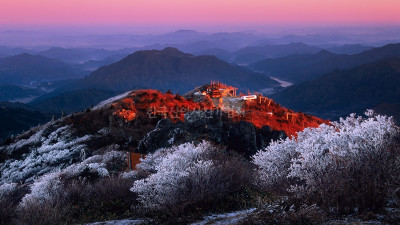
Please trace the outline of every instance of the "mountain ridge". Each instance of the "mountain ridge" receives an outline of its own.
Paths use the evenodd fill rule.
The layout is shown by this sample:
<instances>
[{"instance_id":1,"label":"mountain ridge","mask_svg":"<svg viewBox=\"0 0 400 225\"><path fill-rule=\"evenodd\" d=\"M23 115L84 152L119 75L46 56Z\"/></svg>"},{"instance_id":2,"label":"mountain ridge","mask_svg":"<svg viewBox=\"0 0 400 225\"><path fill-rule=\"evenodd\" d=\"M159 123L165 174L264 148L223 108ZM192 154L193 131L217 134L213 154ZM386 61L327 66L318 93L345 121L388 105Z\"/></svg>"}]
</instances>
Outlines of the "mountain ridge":
<instances>
[{"instance_id":1,"label":"mountain ridge","mask_svg":"<svg viewBox=\"0 0 400 225\"><path fill-rule=\"evenodd\" d=\"M384 46L375 48L354 55L338 54L334 54L324 49L316 54L293 55L281 58L263 60L248 66L255 70L264 72L280 79L300 83L304 81L311 80L334 71L342 69L347 69L387 58L392 57L400 56L400 44L389 44Z\"/></svg>"},{"instance_id":2,"label":"mountain ridge","mask_svg":"<svg viewBox=\"0 0 400 225\"><path fill-rule=\"evenodd\" d=\"M387 58L376 62L362 65L351 69L343 70L338 70L311 81L309 81L286 88L282 92L272 95L272 97L287 107L321 116L325 114L328 118L333 119L351 112L362 113L365 109L374 107L374 106L384 102L391 103L397 103L400 98L400 87L397 85L400 81L400 57Z\"/></svg>"},{"instance_id":3,"label":"mountain ridge","mask_svg":"<svg viewBox=\"0 0 400 225\"><path fill-rule=\"evenodd\" d=\"M278 87L279 84L262 74L251 71L245 68L231 65L221 60L214 56L196 56L182 52L175 48L170 47L162 50L150 50L138 51L111 65L104 66L93 72L82 80L83 86L104 89L110 89L116 91L124 91L139 87L146 88L160 89L165 91L169 89L176 91L185 92L190 90L188 87L199 85L207 83L211 80L219 80L226 83L231 83L238 86L242 90L260 90L265 88Z\"/></svg>"},{"instance_id":4,"label":"mountain ridge","mask_svg":"<svg viewBox=\"0 0 400 225\"><path fill-rule=\"evenodd\" d=\"M71 78L78 78L84 76L81 72L61 61L53 59L38 55L33 55L25 53L19 55L2 58L0 60L0 85L8 85L12 84L21 85L29 85L33 82L41 82L46 81L59 80Z\"/></svg>"}]
</instances>

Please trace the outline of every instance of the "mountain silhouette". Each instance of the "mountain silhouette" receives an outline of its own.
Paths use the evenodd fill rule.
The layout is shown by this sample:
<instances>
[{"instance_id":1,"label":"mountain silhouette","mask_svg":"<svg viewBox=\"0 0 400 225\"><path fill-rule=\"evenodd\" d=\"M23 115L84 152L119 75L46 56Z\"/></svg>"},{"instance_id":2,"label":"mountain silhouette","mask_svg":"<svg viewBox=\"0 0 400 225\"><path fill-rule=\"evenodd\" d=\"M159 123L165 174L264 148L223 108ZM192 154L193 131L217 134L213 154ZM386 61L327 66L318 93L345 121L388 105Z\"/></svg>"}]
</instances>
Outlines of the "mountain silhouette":
<instances>
[{"instance_id":1,"label":"mountain silhouette","mask_svg":"<svg viewBox=\"0 0 400 225\"><path fill-rule=\"evenodd\" d=\"M208 83L212 80L218 80L222 82L233 84L243 91L248 90L259 90L278 86L277 82L262 74L251 71L245 68L231 65L221 60L214 56L196 56L184 53L175 48L168 47L162 50L150 50L138 51L113 64L99 68L81 81L81 86L118 91L123 91L140 88L149 88L158 89L163 91L168 90L184 92L189 91L192 87Z\"/></svg>"},{"instance_id":2,"label":"mountain silhouette","mask_svg":"<svg viewBox=\"0 0 400 225\"><path fill-rule=\"evenodd\" d=\"M281 92L275 94L271 97L285 106L296 110L310 113L331 119L335 119L339 116L345 115L352 112L362 113L365 109L372 108L377 105L384 102L389 103L398 103L400 98L400 63L400 57L377 61L373 63L367 64L351 69L343 70L339 70L323 76L317 79L289 87Z\"/></svg>"},{"instance_id":3,"label":"mountain silhouette","mask_svg":"<svg viewBox=\"0 0 400 225\"><path fill-rule=\"evenodd\" d=\"M323 75L327 74L336 70L349 69L363 64L370 63L390 57L400 56L400 44L390 44L382 47L374 48L370 50L354 55L336 54L323 50L315 54L300 54L274 59L267 59L250 65L251 68L257 71L261 71L283 80L287 80L295 83L299 83L303 81L311 80Z\"/></svg>"},{"instance_id":4,"label":"mountain silhouette","mask_svg":"<svg viewBox=\"0 0 400 225\"><path fill-rule=\"evenodd\" d=\"M0 59L0 85L13 84L28 85L34 82L39 82L72 78L82 77L84 75L78 70L73 68L65 63L55 59L52 59L37 55L22 54L20 55L12 56Z\"/></svg>"}]
</instances>

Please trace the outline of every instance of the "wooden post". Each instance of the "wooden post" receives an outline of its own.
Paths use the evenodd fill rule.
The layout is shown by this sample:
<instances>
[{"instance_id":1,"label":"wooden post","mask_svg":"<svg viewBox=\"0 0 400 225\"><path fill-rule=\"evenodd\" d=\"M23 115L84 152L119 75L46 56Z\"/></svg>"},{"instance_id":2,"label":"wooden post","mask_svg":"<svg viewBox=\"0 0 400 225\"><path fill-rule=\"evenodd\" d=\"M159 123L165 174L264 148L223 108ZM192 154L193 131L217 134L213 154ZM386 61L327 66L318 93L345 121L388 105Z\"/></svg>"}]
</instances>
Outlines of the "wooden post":
<instances>
[{"instance_id":1,"label":"wooden post","mask_svg":"<svg viewBox=\"0 0 400 225\"><path fill-rule=\"evenodd\" d=\"M129 170L132 170L131 159L131 153L129 152L127 152L128 167Z\"/></svg>"},{"instance_id":2,"label":"wooden post","mask_svg":"<svg viewBox=\"0 0 400 225\"><path fill-rule=\"evenodd\" d=\"M269 108L271 102L271 98L268 103L267 108Z\"/></svg>"}]
</instances>

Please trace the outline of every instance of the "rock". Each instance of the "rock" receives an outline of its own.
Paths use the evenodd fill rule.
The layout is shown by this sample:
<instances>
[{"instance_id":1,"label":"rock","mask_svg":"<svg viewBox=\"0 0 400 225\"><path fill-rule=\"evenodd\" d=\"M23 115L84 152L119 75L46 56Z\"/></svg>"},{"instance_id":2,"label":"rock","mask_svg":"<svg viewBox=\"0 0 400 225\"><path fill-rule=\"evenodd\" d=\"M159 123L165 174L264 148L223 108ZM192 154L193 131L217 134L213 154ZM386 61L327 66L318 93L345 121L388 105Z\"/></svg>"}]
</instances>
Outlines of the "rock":
<instances>
[{"instance_id":1,"label":"rock","mask_svg":"<svg viewBox=\"0 0 400 225\"><path fill-rule=\"evenodd\" d=\"M257 138L257 147L258 145L259 149L263 149L267 147L271 142L273 140L275 141L281 139L285 139L287 136L284 131L280 131L272 130L272 128L266 125L265 125L258 131Z\"/></svg>"},{"instance_id":2,"label":"rock","mask_svg":"<svg viewBox=\"0 0 400 225\"><path fill-rule=\"evenodd\" d=\"M153 152L158 149L161 148L165 147L169 147L172 145L168 142L171 138L170 136L169 138L170 131L174 129L175 124L174 124L168 119L161 119L157 124L154 130L151 131L147 133L145 137L140 141L138 145L137 150L139 153L144 153Z\"/></svg>"},{"instance_id":3,"label":"rock","mask_svg":"<svg viewBox=\"0 0 400 225\"><path fill-rule=\"evenodd\" d=\"M240 122L233 124L231 128L229 129L229 133L228 148L235 150L240 153L242 153L247 157L248 157L256 153L257 149L258 150L256 142L256 132L254 126L250 122L244 121L240 121Z\"/></svg>"},{"instance_id":4,"label":"rock","mask_svg":"<svg viewBox=\"0 0 400 225\"><path fill-rule=\"evenodd\" d=\"M148 133L139 143L137 150L140 153L146 153L153 152L160 148L169 147L173 145L178 145L187 142L198 142L202 140L207 140L219 144L225 145L229 149L236 151L248 157L256 153L259 149L267 147L271 140L276 140L287 137L283 131L273 131L270 127L265 126L260 129L256 129L252 123L244 121L234 122L226 118L226 115L222 115L220 111L217 110L213 111L196 111L185 113L185 122L178 122L174 123L168 119L163 119L158 122L154 130Z\"/></svg>"},{"instance_id":5,"label":"rock","mask_svg":"<svg viewBox=\"0 0 400 225\"><path fill-rule=\"evenodd\" d=\"M162 119L158 121L156 125L156 129L161 129L170 127L172 123L170 119Z\"/></svg>"},{"instance_id":6,"label":"rock","mask_svg":"<svg viewBox=\"0 0 400 225\"><path fill-rule=\"evenodd\" d=\"M169 138L168 143L172 145L173 144L178 140L184 137L185 131L184 133L183 129L179 128L175 128L169 132L168 136Z\"/></svg>"}]
</instances>

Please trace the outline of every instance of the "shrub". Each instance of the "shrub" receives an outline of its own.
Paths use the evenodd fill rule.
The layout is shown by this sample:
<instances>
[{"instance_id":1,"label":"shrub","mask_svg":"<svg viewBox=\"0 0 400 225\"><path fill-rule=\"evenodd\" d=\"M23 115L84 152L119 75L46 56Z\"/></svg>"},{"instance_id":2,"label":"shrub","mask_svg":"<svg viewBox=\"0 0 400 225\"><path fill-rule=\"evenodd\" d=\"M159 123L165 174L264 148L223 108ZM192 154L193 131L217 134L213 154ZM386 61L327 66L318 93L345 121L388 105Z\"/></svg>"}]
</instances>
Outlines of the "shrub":
<instances>
[{"instance_id":1,"label":"shrub","mask_svg":"<svg viewBox=\"0 0 400 225\"><path fill-rule=\"evenodd\" d=\"M53 180L47 183L52 184L57 183L56 187L49 185L43 185L39 198L38 191L24 199L18 210L18 223L25 224L64 224L88 222L115 219L122 219L133 215L136 213L131 211L131 206L136 204L136 195L129 190L134 179L130 178L123 178L115 176L96 179L94 182L84 178L78 179L67 179L58 177L56 182Z\"/></svg>"},{"instance_id":2,"label":"shrub","mask_svg":"<svg viewBox=\"0 0 400 225\"><path fill-rule=\"evenodd\" d=\"M16 209L20 200L21 200L23 196L27 193L28 189L26 185L18 185L15 183L13 184L4 184L0 186L0 224L10 224L15 217L16 215Z\"/></svg>"},{"instance_id":3,"label":"shrub","mask_svg":"<svg viewBox=\"0 0 400 225\"><path fill-rule=\"evenodd\" d=\"M51 173L43 176L35 181L31 186L31 192L24 197L19 206L18 215L19 219L18 224L66 224L88 222L103 220L124 218L134 215L131 210L131 206L136 204L136 195L129 190L136 177L131 175L120 176L112 168L119 168L114 164L120 164L123 159L124 154L119 152L112 151L107 152L103 155L96 155L89 158L80 163L68 167L63 170Z\"/></svg>"},{"instance_id":4,"label":"shrub","mask_svg":"<svg viewBox=\"0 0 400 225\"><path fill-rule=\"evenodd\" d=\"M212 199L214 201L220 197L239 190L250 183L251 178L250 174L251 170L246 161L230 155L223 150L216 147L207 142L202 142L197 145L190 143L183 144L179 146L166 149L161 149L150 155L138 165L138 169L146 169L154 173L144 179L135 181L134 185L131 190L137 193L140 201L145 208L152 210L157 210L166 213L170 216L176 217L183 215L184 211L191 207L202 208L202 202Z\"/></svg>"},{"instance_id":5,"label":"shrub","mask_svg":"<svg viewBox=\"0 0 400 225\"><path fill-rule=\"evenodd\" d=\"M256 153L253 157L253 162L258 166L258 170L256 172L258 176L257 185L268 190L281 193L285 193L287 188L289 188L289 181L287 177L289 173L289 169L292 163L292 159L296 157L296 151L297 143L294 139L286 138L285 140L272 141L265 151L260 151Z\"/></svg>"},{"instance_id":6,"label":"shrub","mask_svg":"<svg viewBox=\"0 0 400 225\"><path fill-rule=\"evenodd\" d=\"M69 207L63 203L53 202L50 205L50 202L44 202L32 199L24 203L24 207L18 209L18 217L17 224L26 224L28 225L33 224L42 225L63 224L68 224L65 222L63 222L64 218L68 216L64 211Z\"/></svg>"},{"instance_id":7,"label":"shrub","mask_svg":"<svg viewBox=\"0 0 400 225\"><path fill-rule=\"evenodd\" d=\"M346 118L334 123L330 126L322 124L319 128L308 128L298 133L298 137L294 140L286 139L285 141L275 142L264 151L258 152L254 157L253 161L258 167L259 178L260 182L269 187L274 187L282 183L293 184L288 190L296 197L310 203L314 202L325 208L335 207L340 211L350 212L353 208L366 209L378 209L383 206L388 193L393 185L395 185L400 176L398 164L400 157L399 149L395 143L399 133L399 128L395 126L392 119L385 116L375 115L369 110L366 114L368 118L357 117L353 114Z\"/></svg>"}]
</instances>

